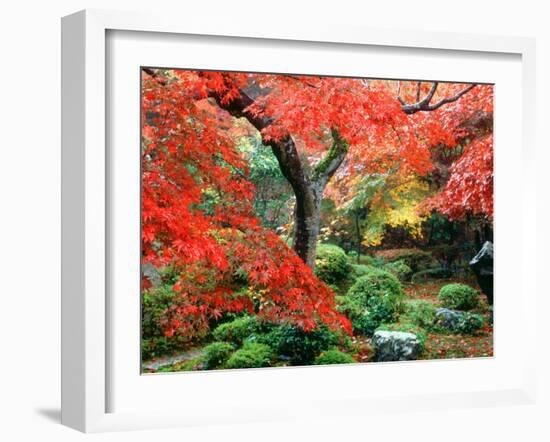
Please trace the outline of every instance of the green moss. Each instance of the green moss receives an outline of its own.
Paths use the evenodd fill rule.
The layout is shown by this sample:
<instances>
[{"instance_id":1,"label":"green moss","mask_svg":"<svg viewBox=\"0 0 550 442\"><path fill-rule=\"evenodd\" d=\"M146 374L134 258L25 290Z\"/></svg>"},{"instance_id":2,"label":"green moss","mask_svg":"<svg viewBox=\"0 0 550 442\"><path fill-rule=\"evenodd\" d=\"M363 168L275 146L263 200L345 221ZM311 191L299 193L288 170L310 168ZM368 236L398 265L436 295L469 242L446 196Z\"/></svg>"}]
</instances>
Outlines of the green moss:
<instances>
[{"instance_id":1,"label":"green moss","mask_svg":"<svg viewBox=\"0 0 550 442\"><path fill-rule=\"evenodd\" d=\"M324 175L334 160L343 154L347 153L349 148L349 144L341 137L336 129L331 130L333 141L331 147L327 153L316 166L313 171L312 177L314 181L320 177L320 176Z\"/></svg>"}]
</instances>

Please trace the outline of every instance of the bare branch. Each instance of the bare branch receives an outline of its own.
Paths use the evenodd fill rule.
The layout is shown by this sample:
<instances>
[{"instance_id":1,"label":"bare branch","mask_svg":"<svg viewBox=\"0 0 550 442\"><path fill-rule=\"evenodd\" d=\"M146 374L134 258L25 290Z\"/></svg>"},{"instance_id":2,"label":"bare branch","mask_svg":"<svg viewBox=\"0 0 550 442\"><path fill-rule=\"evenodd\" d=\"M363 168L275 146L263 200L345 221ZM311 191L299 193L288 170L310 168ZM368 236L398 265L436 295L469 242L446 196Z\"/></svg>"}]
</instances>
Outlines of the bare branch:
<instances>
[{"instance_id":1,"label":"bare branch","mask_svg":"<svg viewBox=\"0 0 550 442\"><path fill-rule=\"evenodd\" d=\"M401 93L401 83L398 79L397 84L397 98L399 102L403 105L406 105L406 103L400 95Z\"/></svg>"},{"instance_id":2,"label":"bare branch","mask_svg":"<svg viewBox=\"0 0 550 442\"><path fill-rule=\"evenodd\" d=\"M429 105L430 102L433 97L434 96L439 84L438 82L434 82L430 90L424 99L420 102L422 106Z\"/></svg>"},{"instance_id":3,"label":"bare branch","mask_svg":"<svg viewBox=\"0 0 550 442\"><path fill-rule=\"evenodd\" d=\"M156 80L159 84L163 85L163 86L167 84L167 83L166 79L161 76L158 69L154 69L146 67L143 67L142 70L144 72Z\"/></svg>"},{"instance_id":4,"label":"bare branch","mask_svg":"<svg viewBox=\"0 0 550 442\"><path fill-rule=\"evenodd\" d=\"M477 85L475 84L471 84L471 85L467 87L453 96L451 97L445 98L433 105L430 105L428 110L434 110L446 104L456 101L461 97L471 90Z\"/></svg>"},{"instance_id":5,"label":"bare branch","mask_svg":"<svg viewBox=\"0 0 550 442\"><path fill-rule=\"evenodd\" d=\"M446 104L456 101L472 89L478 85L476 84L472 84L456 94L450 97L444 98L434 104L430 104L437 90L439 83L434 81L430 90L426 96L421 100L419 99L420 93L420 81L417 84L417 103L407 104L398 95L398 99L402 105L403 111L407 114L413 114L420 111L433 111Z\"/></svg>"},{"instance_id":6,"label":"bare branch","mask_svg":"<svg viewBox=\"0 0 550 442\"><path fill-rule=\"evenodd\" d=\"M287 75L287 77L301 82L306 85L313 88L319 88L319 86L311 82L307 81L304 82L302 78L300 76L292 75Z\"/></svg>"}]
</instances>

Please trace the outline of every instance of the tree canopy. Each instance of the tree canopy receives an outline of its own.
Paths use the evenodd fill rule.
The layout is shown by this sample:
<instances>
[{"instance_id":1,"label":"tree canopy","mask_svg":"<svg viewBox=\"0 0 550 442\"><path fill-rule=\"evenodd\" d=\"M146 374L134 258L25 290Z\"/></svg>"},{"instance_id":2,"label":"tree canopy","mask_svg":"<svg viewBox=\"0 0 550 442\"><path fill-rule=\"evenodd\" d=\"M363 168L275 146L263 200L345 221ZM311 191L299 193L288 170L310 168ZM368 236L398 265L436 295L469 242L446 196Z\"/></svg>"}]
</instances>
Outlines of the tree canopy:
<instances>
[{"instance_id":1,"label":"tree canopy","mask_svg":"<svg viewBox=\"0 0 550 442\"><path fill-rule=\"evenodd\" d=\"M472 216L493 219L493 189L492 86L488 85L264 74L157 69L144 68L142 72L142 262L160 268L172 268L178 277L174 287L179 296L166 318L166 333L192 335L207 327L210 320L229 312L254 311L262 318L291 323L311 331L321 322L332 328L350 330L349 320L335 310L333 290L314 276L316 244L319 238L322 202L329 197L341 213L361 213L364 245L380 243L386 226L406 226L414 235L427 215L435 210L453 220ZM293 238L291 248L275 228L278 222L292 223ZM267 192L270 205L268 215L258 216L258 208ZM289 202L288 189L293 193L293 213L285 218L280 211ZM151 282L143 276L144 287Z\"/></svg>"}]
</instances>

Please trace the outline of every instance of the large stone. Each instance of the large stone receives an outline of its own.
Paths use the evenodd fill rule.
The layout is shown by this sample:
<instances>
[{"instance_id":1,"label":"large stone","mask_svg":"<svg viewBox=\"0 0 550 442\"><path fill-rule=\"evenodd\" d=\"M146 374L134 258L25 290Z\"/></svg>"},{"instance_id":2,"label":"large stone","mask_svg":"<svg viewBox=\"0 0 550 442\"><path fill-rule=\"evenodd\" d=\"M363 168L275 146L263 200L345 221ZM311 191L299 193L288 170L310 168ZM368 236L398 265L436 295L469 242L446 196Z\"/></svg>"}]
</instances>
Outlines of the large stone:
<instances>
[{"instance_id":1,"label":"large stone","mask_svg":"<svg viewBox=\"0 0 550 442\"><path fill-rule=\"evenodd\" d=\"M471 260L469 264L476 276L479 285L483 293L486 295L489 305L493 305L493 243L487 240L475 257Z\"/></svg>"},{"instance_id":2,"label":"large stone","mask_svg":"<svg viewBox=\"0 0 550 442\"><path fill-rule=\"evenodd\" d=\"M435 320L438 324L447 329L454 331L458 329L461 318L462 318L463 312L453 310L445 308L438 308L435 313Z\"/></svg>"},{"instance_id":3,"label":"large stone","mask_svg":"<svg viewBox=\"0 0 550 442\"><path fill-rule=\"evenodd\" d=\"M147 278L151 284L153 288L159 287L162 283L162 279L160 274L158 270L150 263L146 263L146 264L142 266L142 272L143 276Z\"/></svg>"},{"instance_id":4,"label":"large stone","mask_svg":"<svg viewBox=\"0 0 550 442\"><path fill-rule=\"evenodd\" d=\"M375 331L372 341L375 352L375 360L380 362L387 361L399 361L416 360L421 351L421 344L417 337L412 333L395 331Z\"/></svg>"}]
</instances>

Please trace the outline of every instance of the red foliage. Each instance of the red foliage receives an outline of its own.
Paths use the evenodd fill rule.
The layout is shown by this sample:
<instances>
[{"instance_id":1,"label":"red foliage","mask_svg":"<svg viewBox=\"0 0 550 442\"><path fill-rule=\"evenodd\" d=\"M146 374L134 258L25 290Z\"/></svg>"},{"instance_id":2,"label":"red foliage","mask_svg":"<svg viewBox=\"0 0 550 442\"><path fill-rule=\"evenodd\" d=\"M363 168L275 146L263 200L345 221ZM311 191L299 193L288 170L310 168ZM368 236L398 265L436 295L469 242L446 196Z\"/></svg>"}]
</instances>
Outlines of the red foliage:
<instances>
[{"instance_id":1,"label":"red foliage","mask_svg":"<svg viewBox=\"0 0 550 442\"><path fill-rule=\"evenodd\" d=\"M487 216L492 220L493 214L493 138L491 134L475 140L467 146L462 156L452 165L450 177L443 191L428 202L428 205L447 215L451 219L464 218L467 214Z\"/></svg>"},{"instance_id":2,"label":"red foliage","mask_svg":"<svg viewBox=\"0 0 550 442\"><path fill-rule=\"evenodd\" d=\"M460 219L469 214L493 218L493 139L492 135L493 85L478 85L458 100L431 112L419 112L413 116L419 134L433 151L454 149L459 144L465 147L462 154L452 164L447 182L441 192L427 202L426 207L437 210L452 219ZM447 85L442 92L443 96L453 95L465 85Z\"/></svg>"},{"instance_id":3,"label":"red foliage","mask_svg":"<svg viewBox=\"0 0 550 442\"><path fill-rule=\"evenodd\" d=\"M215 95L222 104L230 104L245 89L256 98L246 112L272 121L262 131L263 141L291 136L313 163L325 154L331 143L331 128L352 146L346 159L348 174L394 171L424 175L433 169L430 149L435 145L455 146L468 131L461 123L481 112L492 112L492 87L479 85L459 100L430 112L404 113L392 82L337 78L187 71L143 71L142 78L142 263L160 267L172 265L182 273L174 288L180 297L166 316L166 333L192 336L208 327L208 321L225 313L256 309L260 318L293 323L307 330L315 328L318 321L350 331L349 321L335 311L333 291L317 279L309 267L275 234L260 225L253 210L253 187L248 178L248 165L236 147L235 133L228 129L228 117L210 98ZM453 165L450 179L442 194L431 201L432 206L454 218L462 216L467 212L492 215L492 136L469 143L461 158ZM462 85L447 85L439 90L434 100L456 92ZM409 100L414 82L403 82L401 96ZM253 293L241 293L243 276Z\"/></svg>"},{"instance_id":4,"label":"red foliage","mask_svg":"<svg viewBox=\"0 0 550 442\"><path fill-rule=\"evenodd\" d=\"M172 265L180 270L181 276L173 289L181 295L167 314L166 333L191 336L206 328L209 319L218 317L225 312L234 312L253 309L253 299L239 291L236 275L247 275L250 287L257 292L258 315L262 318L296 324L307 330L315 328L319 319L333 328L351 329L349 322L335 310L334 293L314 276L310 268L274 233L260 226L253 210L253 187L246 177L248 173L247 165L236 148L235 141L221 128L222 124L215 111L202 100L210 88L219 88L217 75L199 75L194 72L179 72L177 77L163 76L162 80L143 73L142 114L142 264L151 263L158 267ZM227 99L231 99L231 89L224 88Z\"/></svg>"}]
</instances>

